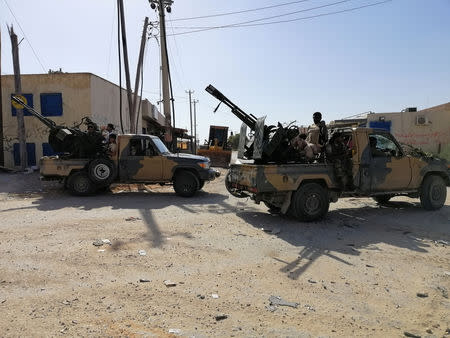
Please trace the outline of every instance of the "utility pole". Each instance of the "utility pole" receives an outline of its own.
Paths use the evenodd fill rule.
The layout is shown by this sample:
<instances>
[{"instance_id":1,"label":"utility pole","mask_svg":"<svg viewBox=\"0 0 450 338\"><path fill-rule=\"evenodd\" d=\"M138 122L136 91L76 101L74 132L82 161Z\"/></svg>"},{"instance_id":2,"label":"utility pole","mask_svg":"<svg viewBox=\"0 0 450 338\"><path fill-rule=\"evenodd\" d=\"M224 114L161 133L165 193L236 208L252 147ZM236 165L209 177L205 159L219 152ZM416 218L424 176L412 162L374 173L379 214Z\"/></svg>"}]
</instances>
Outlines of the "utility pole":
<instances>
[{"instance_id":1,"label":"utility pole","mask_svg":"<svg viewBox=\"0 0 450 338\"><path fill-rule=\"evenodd\" d=\"M184 91L189 94L189 101L190 119L190 128L191 136L194 136L193 132L193 122L192 105L192 94L195 92L191 90L187 90L189 91ZM191 152L194 153L194 147L192 141L192 137L191 139Z\"/></svg>"},{"instance_id":2,"label":"utility pole","mask_svg":"<svg viewBox=\"0 0 450 338\"><path fill-rule=\"evenodd\" d=\"M170 13L171 11L171 5L173 4L173 0L149 0L152 9L156 9L158 7L160 23L161 58L162 62L161 77L163 96L163 107L165 118L165 125L166 129L165 134L165 140L166 144L172 145L172 140L173 136L172 134L171 111L171 102L169 82L169 65L167 49L166 31L165 18L165 10Z\"/></svg>"},{"instance_id":3,"label":"utility pole","mask_svg":"<svg viewBox=\"0 0 450 338\"><path fill-rule=\"evenodd\" d=\"M195 99L193 100L194 108L194 141L194 154L197 154L197 137L196 126L197 128L196 119L196 104L200 101Z\"/></svg>"},{"instance_id":4,"label":"utility pole","mask_svg":"<svg viewBox=\"0 0 450 338\"><path fill-rule=\"evenodd\" d=\"M19 52L18 45L17 36L14 32L12 24L8 29L10 35L12 47L12 52L14 73L15 81L15 94L21 94L22 91L21 86L20 68L19 57ZM25 170L27 163L26 139L25 136L25 127L24 120L23 109L16 109L16 112L18 124L18 133L20 153L20 164L21 170Z\"/></svg>"},{"instance_id":5,"label":"utility pole","mask_svg":"<svg viewBox=\"0 0 450 338\"><path fill-rule=\"evenodd\" d=\"M1 28L0 30L0 166L4 166L4 145L3 124L3 109L2 90L1 69L2 62L1 57L1 52L2 48L1 41Z\"/></svg>"},{"instance_id":6,"label":"utility pole","mask_svg":"<svg viewBox=\"0 0 450 338\"><path fill-rule=\"evenodd\" d=\"M147 39L147 33L149 22L149 18L145 17L144 25L141 40L140 50L139 55L136 73L135 87L134 94L133 102L132 113L130 111L130 117L132 122L131 127L131 133L137 133L138 124L139 118L139 111L137 111L138 103L137 104L138 99L138 95L139 85L141 78L141 70L143 66L144 52Z\"/></svg>"},{"instance_id":7,"label":"utility pole","mask_svg":"<svg viewBox=\"0 0 450 338\"><path fill-rule=\"evenodd\" d=\"M125 72L126 79L127 93L128 104L129 108L130 120L130 129L134 123L134 119L132 119L132 110L133 106L131 86L129 69L128 52L127 48L126 29L124 10L123 0L118 0L118 4L120 13L120 21L122 40L123 48L123 52Z\"/></svg>"}]
</instances>

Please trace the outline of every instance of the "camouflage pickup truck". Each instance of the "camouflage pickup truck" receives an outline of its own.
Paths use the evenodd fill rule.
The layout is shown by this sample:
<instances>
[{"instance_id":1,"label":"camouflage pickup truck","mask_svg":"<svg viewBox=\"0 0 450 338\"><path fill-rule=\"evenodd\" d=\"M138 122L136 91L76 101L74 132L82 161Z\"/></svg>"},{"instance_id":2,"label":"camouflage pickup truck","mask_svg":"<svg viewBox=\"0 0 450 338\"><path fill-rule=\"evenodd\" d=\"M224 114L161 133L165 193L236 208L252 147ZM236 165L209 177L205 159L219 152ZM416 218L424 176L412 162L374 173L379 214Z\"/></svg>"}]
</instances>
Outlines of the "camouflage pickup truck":
<instances>
[{"instance_id":1,"label":"camouflage pickup truck","mask_svg":"<svg viewBox=\"0 0 450 338\"><path fill-rule=\"evenodd\" d=\"M158 137L149 135L118 135L117 140L117 155L93 159L61 158L57 156L43 157L40 161L40 172L42 180L57 180L64 181L64 186L74 195L89 195L105 189L115 182L120 183L145 183L160 184L173 183L174 190L180 196L189 197L202 188L206 181L210 181L219 176L219 172L210 168L210 160L206 157L184 154L172 154Z\"/></svg>"},{"instance_id":2,"label":"camouflage pickup truck","mask_svg":"<svg viewBox=\"0 0 450 338\"><path fill-rule=\"evenodd\" d=\"M347 128L342 133L347 149L336 161L328 160L325 153L325 159L313 163L259 164L232 164L225 179L227 190L236 197L251 197L258 205L261 201L273 211L292 214L299 221L313 221L322 218L328 211L330 202L336 202L339 197L372 197L380 204L388 202L390 198L399 195L419 198L424 209L433 210L441 208L445 203L447 192L446 186L450 186L450 170L445 160L431 157L419 152L408 154L388 131L365 128ZM348 180L343 180L342 167L347 167Z\"/></svg>"}]
</instances>

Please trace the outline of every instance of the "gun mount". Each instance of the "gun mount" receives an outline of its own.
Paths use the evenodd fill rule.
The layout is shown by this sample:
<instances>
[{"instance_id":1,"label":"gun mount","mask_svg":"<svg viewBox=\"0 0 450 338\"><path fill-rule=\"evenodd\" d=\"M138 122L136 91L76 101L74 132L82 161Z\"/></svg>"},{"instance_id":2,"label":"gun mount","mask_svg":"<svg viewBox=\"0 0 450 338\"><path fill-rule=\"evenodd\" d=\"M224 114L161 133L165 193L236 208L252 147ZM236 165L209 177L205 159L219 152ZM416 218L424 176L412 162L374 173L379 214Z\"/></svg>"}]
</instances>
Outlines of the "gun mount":
<instances>
[{"instance_id":1,"label":"gun mount","mask_svg":"<svg viewBox=\"0 0 450 338\"><path fill-rule=\"evenodd\" d=\"M267 163L269 162L284 163L298 160L296 152L291 151L290 141L299 134L298 127L291 124L285 127L280 122L277 126L271 125L265 125L265 117L257 118L252 114L247 114L217 89L210 84L205 90L210 94L220 101L214 112L218 110L219 106L223 103L229 107L232 113L242 121L244 125L249 127L253 133L251 141L244 145L243 157L247 159L254 159L256 163ZM246 128L241 128L241 132L246 132Z\"/></svg>"},{"instance_id":2,"label":"gun mount","mask_svg":"<svg viewBox=\"0 0 450 338\"><path fill-rule=\"evenodd\" d=\"M104 139L98 129L97 125L87 117L83 118L80 124L73 127L58 125L52 120L46 117L25 103L20 97L13 95L12 100L25 108L28 112L34 116L50 129L49 134L49 141L48 141L54 152L61 154L69 158L89 158L106 156L106 146L104 142ZM89 126L94 126L94 131L89 133L81 130L79 128L82 124Z\"/></svg>"}]
</instances>

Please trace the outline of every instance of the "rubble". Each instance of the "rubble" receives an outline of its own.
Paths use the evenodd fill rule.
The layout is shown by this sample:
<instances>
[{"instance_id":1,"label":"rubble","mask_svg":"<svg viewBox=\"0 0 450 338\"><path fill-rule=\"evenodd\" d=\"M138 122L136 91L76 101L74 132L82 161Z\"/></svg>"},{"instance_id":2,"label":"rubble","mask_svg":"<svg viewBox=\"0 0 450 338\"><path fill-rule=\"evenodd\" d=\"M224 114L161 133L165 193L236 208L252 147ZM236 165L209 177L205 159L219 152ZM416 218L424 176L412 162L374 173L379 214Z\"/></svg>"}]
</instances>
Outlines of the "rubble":
<instances>
[{"instance_id":1,"label":"rubble","mask_svg":"<svg viewBox=\"0 0 450 338\"><path fill-rule=\"evenodd\" d=\"M271 296L270 295L269 300L271 306L277 305L275 306L284 306L296 308L298 307L299 303L293 302L289 302L282 299L281 297L277 296Z\"/></svg>"}]
</instances>

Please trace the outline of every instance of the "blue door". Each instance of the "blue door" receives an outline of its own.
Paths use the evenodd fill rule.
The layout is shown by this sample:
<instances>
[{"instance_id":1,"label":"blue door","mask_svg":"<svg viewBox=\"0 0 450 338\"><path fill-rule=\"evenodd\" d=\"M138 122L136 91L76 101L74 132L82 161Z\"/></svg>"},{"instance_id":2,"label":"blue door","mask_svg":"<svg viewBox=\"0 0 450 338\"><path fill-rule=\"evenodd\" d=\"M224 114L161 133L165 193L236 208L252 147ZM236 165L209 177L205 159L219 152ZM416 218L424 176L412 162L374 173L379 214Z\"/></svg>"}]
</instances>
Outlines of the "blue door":
<instances>
[{"instance_id":1,"label":"blue door","mask_svg":"<svg viewBox=\"0 0 450 338\"><path fill-rule=\"evenodd\" d=\"M35 143L26 143L27 159L27 165L28 167L37 165L36 164L36 160ZM19 143L15 143L13 146L13 150L14 162L15 166L19 166L20 164L20 147Z\"/></svg>"}]
</instances>

